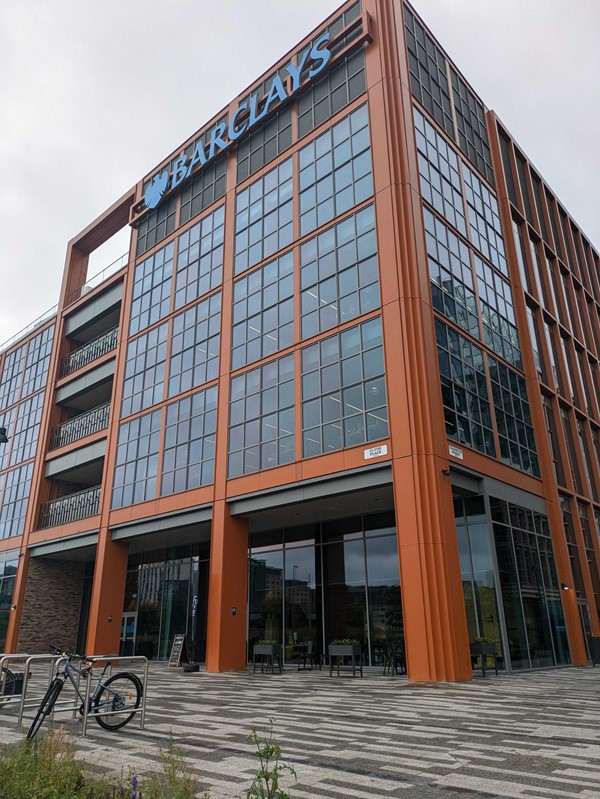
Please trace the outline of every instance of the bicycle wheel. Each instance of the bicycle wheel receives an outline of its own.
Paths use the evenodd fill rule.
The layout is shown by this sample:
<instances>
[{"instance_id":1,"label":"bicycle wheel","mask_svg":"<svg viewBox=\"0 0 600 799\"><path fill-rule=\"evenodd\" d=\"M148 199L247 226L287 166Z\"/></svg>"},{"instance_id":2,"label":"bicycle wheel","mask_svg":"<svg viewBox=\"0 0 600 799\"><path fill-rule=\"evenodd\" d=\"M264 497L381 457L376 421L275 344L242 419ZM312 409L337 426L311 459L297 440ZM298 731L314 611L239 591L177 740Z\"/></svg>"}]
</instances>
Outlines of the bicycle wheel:
<instances>
[{"instance_id":1,"label":"bicycle wheel","mask_svg":"<svg viewBox=\"0 0 600 799\"><path fill-rule=\"evenodd\" d=\"M104 682L93 703L93 712L109 713L109 715L95 716L97 723L102 727L108 730L118 730L127 724L136 713L125 715L118 711L134 710L139 707L142 696L142 683L136 675L123 672L114 675ZM110 711L115 715L110 715Z\"/></svg>"},{"instance_id":2,"label":"bicycle wheel","mask_svg":"<svg viewBox=\"0 0 600 799\"><path fill-rule=\"evenodd\" d=\"M2 667L0 677L0 697L8 697L14 695L16 684L16 679L13 673L7 667Z\"/></svg>"},{"instance_id":3,"label":"bicycle wheel","mask_svg":"<svg viewBox=\"0 0 600 799\"><path fill-rule=\"evenodd\" d=\"M47 716L50 714L56 701L62 690L65 681L59 677L55 677L52 681L43 698L33 722L27 734L26 738L31 739L36 735Z\"/></svg>"}]
</instances>

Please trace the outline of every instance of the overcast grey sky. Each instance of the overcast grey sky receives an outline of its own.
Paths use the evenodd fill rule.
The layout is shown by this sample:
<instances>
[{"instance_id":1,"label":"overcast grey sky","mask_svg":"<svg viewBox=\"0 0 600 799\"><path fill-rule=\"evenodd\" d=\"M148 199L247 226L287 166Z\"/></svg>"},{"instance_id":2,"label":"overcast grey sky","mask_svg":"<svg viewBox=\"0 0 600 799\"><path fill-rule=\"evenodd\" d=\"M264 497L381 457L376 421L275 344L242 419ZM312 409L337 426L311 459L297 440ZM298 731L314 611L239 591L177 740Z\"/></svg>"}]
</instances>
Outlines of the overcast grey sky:
<instances>
[{"instance_id":1,"label":"overcast grey sky","mask_svg":"<svg viewBox=\"0 0 600 799\"><path fill-rule=\"evenodd\" d=\"M338 6L337 0L302 0L292 3L270 0L222 0L218 2L138 0L0 0L0 286L0 344L57 302L67 242ZM413 4L485 103L495 110L597 248L600 243L600 0L414 0ZM120 241L93 268L97 272L128 248Z\"/></svg>"}]
</instances>

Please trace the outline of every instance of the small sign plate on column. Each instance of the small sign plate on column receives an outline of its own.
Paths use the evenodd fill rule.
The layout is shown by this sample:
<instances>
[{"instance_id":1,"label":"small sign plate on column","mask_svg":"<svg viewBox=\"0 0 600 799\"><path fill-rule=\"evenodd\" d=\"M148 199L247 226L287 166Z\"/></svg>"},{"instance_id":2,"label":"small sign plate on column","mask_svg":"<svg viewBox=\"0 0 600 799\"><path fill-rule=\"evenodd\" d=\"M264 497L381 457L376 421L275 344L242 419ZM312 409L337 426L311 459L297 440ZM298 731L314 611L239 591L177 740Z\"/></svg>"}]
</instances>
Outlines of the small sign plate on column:
<instances>
[{"instance_id":1,"label":"small sign plate on column","mask_svg":"<svg viewBox=\"0 0 600 799\"><path fill-rule=\"evenodd\" d=\"M381 445L375 447L369 448L364 450L364 459L367 460L384 456L388 454L388 449L387 445Z\"/></svg>"},{"instance_id":2,"label":"small sign plate on column","mask_svg":"<svg viewBox=\"0 0 600 799\"><path fill-rule=\"evenodd\" d=\"M448 446L449 455L455 458L462 460L464 459L464 455L463 450L457 447L451 445Z\"/></svg>"}]
</instances>

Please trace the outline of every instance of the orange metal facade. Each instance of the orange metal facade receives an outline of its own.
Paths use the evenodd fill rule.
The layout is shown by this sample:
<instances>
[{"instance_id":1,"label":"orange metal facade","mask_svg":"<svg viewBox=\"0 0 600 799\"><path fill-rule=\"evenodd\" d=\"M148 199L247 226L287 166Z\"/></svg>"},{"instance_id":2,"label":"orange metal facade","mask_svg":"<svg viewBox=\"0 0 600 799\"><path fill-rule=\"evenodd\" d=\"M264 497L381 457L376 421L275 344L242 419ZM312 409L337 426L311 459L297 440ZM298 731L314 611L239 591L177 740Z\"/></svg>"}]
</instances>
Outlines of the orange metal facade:
<instances>
[{"instance_id":1,"label":"orange metal facade","mask_svg":"<svg viewBox=\"0 0 600 799\"><path fill-rule=\"evenodd\" d=\"M331 44L343 42L334 59L363 48L367 89L299 141L297 104L292 102L292 145L237 184L235 147L227 155L225 196L200 212L205 215L224 202L225 216L219 374L209 385L218 385L214 481L208 485L111 509L111 497L119 433L135 267L199 222L196 214L136 258L140 222L148 212L142 199L148 180L199 137L196 133L69 244L32 476L30 497L22 535L0 538L0 553L20 550L4 651L18 651L23 610L26 606L29 566L37 548L97 532L87 629L86 651L117 651L124 598L129 544L112 536L115 530L197 509L211 511L206 666L212 672L246 668L249 519L231 514L232 501L338 475L353 474L372 465L363 455L366 446L384 446L391 473L409 679L424 681L470 680L472 669L453 503L455 473L483 476L545 502L561 593L572 664L585 665L588 659L580 606L587 605L592 635L600 636L596 589L600 551L596 528L600 523L598 458L600 454L600 316L599 256L490 110L486 114L487 129L519 335L540 468L539 479L446 436L429 273L413 106L420 109L441 136L445 133L414 96L405 39L402 4L396 0L363 0L360 13ZM231 364L236 194L292 156L298 186L298 151L367 101L368 105L374 192L353 210L375 204L381 306L334 328L340 333L374 317L382 317L390 437L306 459L302 452L301 349L331 335L331 329L302 341L300 291L294 294L294 345L251 364L251 368L291 353L295 362L295 458L291 463L230 479L227 472L231 373ZM55 498L56 485L46 474L53 459L104 441L100 500L95 514L42 529L38 523L41 505ZM51 451L50 432L67 418L54 395L94 369L115 363L108 427ZM68 321L117 284L123 286L117 348L62 378L60 365L70 349ZM72 300L86 283L88 254L129 221L133 224L128 264L92 291ZM544 364L552 363L548 340L540 333L539 349L528 333L528 310L564 341L562 352L580 367L556 359L563 386L569 386L568 369L577 383L572 392L562 390L540 374L533 351L538 348ZM552 309L537 292L552 295L551 285L536 285L535 251L561 274L560 306ZM587 465L578 446L569 449L564 428L557 426L554 443L548 439L545 403L551 405L556 420L565 419L576 441L580 433L591 456ZM300 201L294 192L294 284L300 286L300 245L331 226L331 220L301 237L298 222ZM266 78L262 76L202 129L208 131L226 111L232 117L240 101ZM561 503L570 502L576 545L568 546ZM348 2L294 49L297 53L355 2ZM511 229L514 222L533 245L519 253ZM578 552L584 594L574 591L573 552ZM170 341L176 312L173 297L166 319ZM566 467L564 481L559 487L555 469L557 456ZM160 410L172 400L165 391L152 408ZM358 27L359 35L344 45L343 36ZM1 366L23 339L0 355ZM587 513L591 537L581 525L582 512ZM449 445L458 443L461 454L449 455ZM494 427L495 451L500 451L498 428ZM196 386L178 395L178 400L194 394ZM166 415L162 413L160 435L165 436ZM160 450L156 468L160 476L163 454ZM289 62L289 53L269 73ZM506 171L517 188L508 190ZM486 388L493 394L489 371ZM145 416L147 407L131 416Z\"/></svg>"}]
</instances>

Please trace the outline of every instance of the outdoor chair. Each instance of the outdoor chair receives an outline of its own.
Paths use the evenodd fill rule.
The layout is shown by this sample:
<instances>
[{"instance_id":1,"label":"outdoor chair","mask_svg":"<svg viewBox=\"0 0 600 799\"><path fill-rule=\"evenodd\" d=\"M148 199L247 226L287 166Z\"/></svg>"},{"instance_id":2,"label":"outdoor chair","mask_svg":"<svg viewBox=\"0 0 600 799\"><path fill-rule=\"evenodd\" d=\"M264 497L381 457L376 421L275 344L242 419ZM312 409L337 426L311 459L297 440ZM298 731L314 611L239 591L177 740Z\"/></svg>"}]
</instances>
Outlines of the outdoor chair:
<instances>
[{"instance_id":1,"label":"outdoor chair","mask_svg":"<svg viewBox=\"0 0 600 799\"><path fill-rule=\"evenodd\" d=\"M298 658L298 670L311 670L318 667L320 671L322 667L322 656L317 652L315 642L312 640L308 640L304 642Z\"/></svg>"},{"instance_id":2,"label":"outdoor chair","mask_svg":"<svg viewBox=\"0 0 600 799\"><path fill-rule=\"evenodd\" d=\"M406 674L406 662L403 646L387 643L383 644L384 667L383 674L389 673L390 675L399 673L399 669L402 674Z\"/></svg>"}]
</instances>

